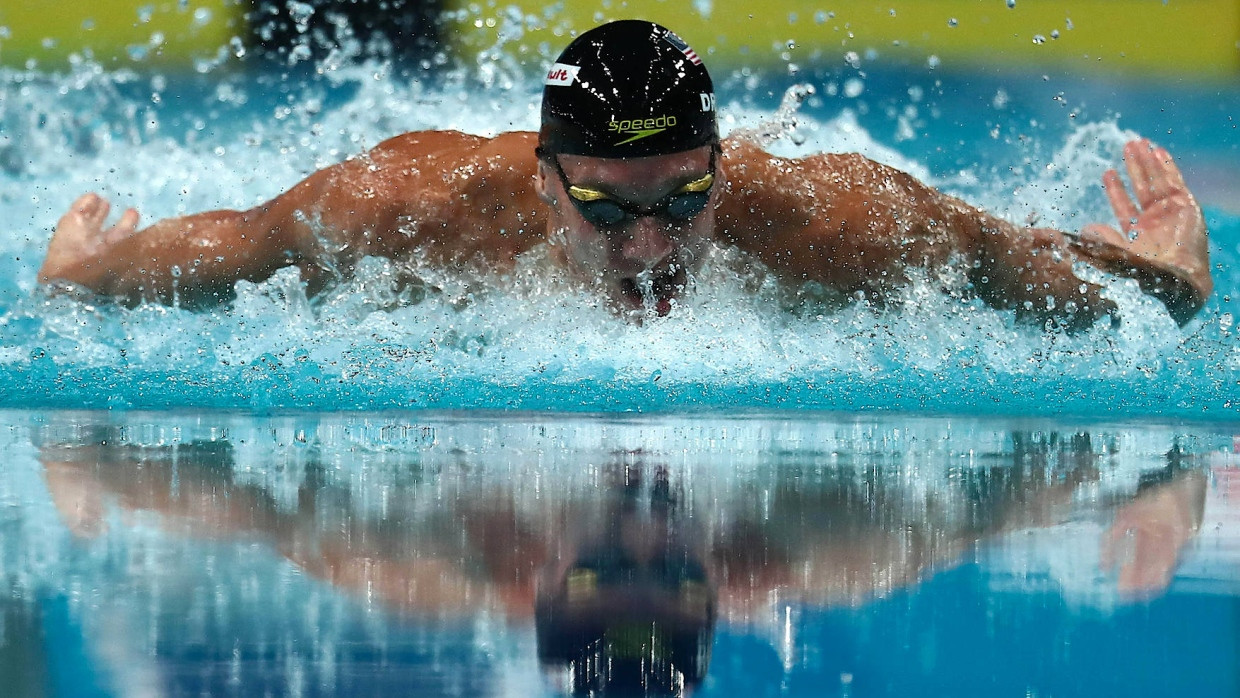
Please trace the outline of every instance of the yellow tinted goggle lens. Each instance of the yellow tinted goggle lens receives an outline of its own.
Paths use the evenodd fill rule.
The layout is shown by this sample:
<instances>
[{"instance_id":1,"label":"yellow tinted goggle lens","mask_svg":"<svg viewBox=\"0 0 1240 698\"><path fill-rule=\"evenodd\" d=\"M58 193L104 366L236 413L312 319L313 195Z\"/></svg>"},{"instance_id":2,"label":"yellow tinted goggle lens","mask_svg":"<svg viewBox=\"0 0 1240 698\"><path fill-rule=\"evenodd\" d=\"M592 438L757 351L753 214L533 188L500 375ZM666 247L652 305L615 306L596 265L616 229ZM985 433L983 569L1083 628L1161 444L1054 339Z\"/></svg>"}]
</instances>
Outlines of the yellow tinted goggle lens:
<instances>
[{"instance_id":1,"label":"yellow tinted goggle lens","mask_svg":"<svg viewBox=\"0 0 1240 698\"><path fill-rule=\"evenodd\" d=\"M700 214L709 202L709 190L713 185L714 173L708 173L702 177L686 184L653 206L643 208L617 200L598 190L572 185L567 187L568 192L578 210L587 221L596 226L613 226L645 216L655 215L682 222L690 220Z\"/></svg>"}]
</instances>

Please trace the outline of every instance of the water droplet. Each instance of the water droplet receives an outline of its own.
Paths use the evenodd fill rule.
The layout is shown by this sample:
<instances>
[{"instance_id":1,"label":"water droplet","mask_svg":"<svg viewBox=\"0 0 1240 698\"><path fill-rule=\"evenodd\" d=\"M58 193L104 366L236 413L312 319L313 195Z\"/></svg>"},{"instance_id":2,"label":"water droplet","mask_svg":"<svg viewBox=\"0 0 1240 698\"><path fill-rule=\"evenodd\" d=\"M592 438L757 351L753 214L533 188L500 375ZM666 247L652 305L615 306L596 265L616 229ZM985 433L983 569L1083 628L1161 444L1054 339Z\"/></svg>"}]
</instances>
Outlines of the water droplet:
<instances>
[{"instance_id":1,"label":"water droplet","mask_svg":"<svg viewBox=\"0 0 1240 698\"><path fill-rule=\"evenodd\" d=\"M1007 6L1009 9L1014 8L1016 4L1016 0L1007 0Z\"/></svg>"},{"instance_id":2,"label":"water droplet","mask_svg":"<svg viewBox=\"0 0 1240 698\"><path fill-rule=\"evenodd\" d=\"M1040 34L1035 34L1032 39L1033 43L1039 45L1044 44L1047 40L1045 36Z\"/></svg>"},{"instance_id":3,"label":"water droplet","mask_svg":"<svg viewBox=\"0 0 1240 698\"><path fill-rule=\"evenodd\" d=\"M290 16L293 20L299 33L303 33L308 30L308 25L315 12L315 7L307 3L290 0L287 6Z\"/></svg>"},{"instance_id":4,"label":"water droplet","mask_svg":"<svg viewBox=\"0 0 1240 698\"><path fill-rule=\"evenodd\" d=\"M948 26L950 27L954 27L958 26L958 22L957 18L953 17L948 20Z\"/></svg>"},{"instance_id":5,"label":"water droplet","mask_svg":"<svg viewBox=\"0 0 1240 698\"><path fill-rule=\"evenodd\" d=\"M312 55L310 47L303 43L294 47L289 53L289 63L293 64L297 62L309 59Z\"/></svg>"}]
</instances>

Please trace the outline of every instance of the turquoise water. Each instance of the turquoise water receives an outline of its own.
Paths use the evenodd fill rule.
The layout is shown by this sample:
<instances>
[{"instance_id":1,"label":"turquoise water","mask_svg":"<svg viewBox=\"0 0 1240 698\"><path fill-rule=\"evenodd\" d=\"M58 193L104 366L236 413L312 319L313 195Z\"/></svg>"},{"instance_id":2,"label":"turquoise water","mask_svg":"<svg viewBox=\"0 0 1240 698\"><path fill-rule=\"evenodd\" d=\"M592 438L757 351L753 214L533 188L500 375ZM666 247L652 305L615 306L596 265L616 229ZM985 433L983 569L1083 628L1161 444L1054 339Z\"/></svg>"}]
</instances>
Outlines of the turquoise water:
<instances>
[{"instance_id":1,"label":"turquoise water","mask_svg":"<svg viewBox=\"0 0 1240 698\"><path fill-rule=\"evenodd\" d=\"M825 409L932 413L1146 416L1229 421L1237 416L1240 355L1234 336L1240 227L1235 87L1099 83L1078 78L884 68L798 74L800 90L813 92L797 112L777 111L788 77L720 75L725 132L779 120L784 136L771 149L790 155L825 150L860 151L1009 217L1072 229L1112 217L1098 184L1103 169L1120 164L1120 145L1138 131L1170 146L1207 208L1217 289L1199 318L1181 330L1130 282L1112 279L1109 294L1121 308L1121 324L1072 335L1017 325L1010 316L920 282L884 310L858 304L839 312L783 311L770 281L718 249L679 311L640 327L619 323L593 299L568 290L534 258L512 278L493 279L437 270L418 270L440 290L429 295L395 288L392 263L375 258L329 293L307 300L294 273L239 287L231 306L206 311L150 306L128 309L36 290L33 277L54 221L81 191L99 190L121 207L135 205L148 220L203 209L252 206L286 189L306 174L407 130L448 127L483 133L536 127L537 82L519 73L399 78L371 65L280 76L235 72L186 77L104 72L90 66L60 77L8 72L0 76L1 173L0 406L57 408L402 409L515 409L604 411Z\"/></svg>"},{"instance_id":2,"label":"turquoise water","mask_svg":"<svg viewBox=\"0 0 1240 698\"><path fill-rule=\"evenodd\" d=\"M1139 425L1035 420L833 415L578 417L540 414L309 414L275 417L207 413L27 412L5 413L0 472L0 575L7 586L0 629L0 676L22 696L554 695L558 666L540 655L529 580L621 529L626 546L685 556L708 568L716 609L708 667L696 696L1102 695L1227 697L1240 691L1240 471L1233 430L1144 422ZM1135 536L1121 536L1117 568L1102 565L1103 547L1115 524L1176 490L1200 527L1160 565ZM617 601L608 618L637 611Z\"/></svg>"},{"instance_id":3,"label":"turquoise water","mask_svg":"<svg viewBox=\"0 0 1240 698\"><path fill-rule=\"evenodd\" d=\"M859 151L1013 219L1072 228L1111 216L1097 182L1131 135L1147 135L1170 147L1207 211L1217 291L1199 317L1182 329L1129 281L1107 281L1123 322L1075 334L1017 325L1010 315L917 282L885 310L858 304L832 313L782 309L770 281L718 249L677 312L630 326L545 272L536 258L506 280L421 269L436 293L396 289L393 263L375 258L323 295L307 299L294 273L237 288L237 301L219 308L117 307L103 299L40 290L33 280L55 220L81 191L96 190L151 219L206 209L253 207L312 172L406 130L451 127L481 133L536 126L536 80L491 66L461 75L397 76L376 65L176 75L112 72L85 64L62 76L0 71L0 425L0 683L16 696L554 695L564 667L540 660L530 581L586 544L621 534L706 567L718 618L704 643L712 654L697 695L1235 696L1240 690L1239 350L1234 336L1240 250L1240 93L1234 86L1124 83L1073 76L883 66L865 59L857 66L784 75L719 74L725 132L778 122L776 152ZM1150 553L1137 533L1118 537L1119 570L1101 563L1108 532L1155 502L1192 515L1195 531L1167 556ZM793 84L811 93L795 113L778 106Z\"/></svg>"}]
</instances>

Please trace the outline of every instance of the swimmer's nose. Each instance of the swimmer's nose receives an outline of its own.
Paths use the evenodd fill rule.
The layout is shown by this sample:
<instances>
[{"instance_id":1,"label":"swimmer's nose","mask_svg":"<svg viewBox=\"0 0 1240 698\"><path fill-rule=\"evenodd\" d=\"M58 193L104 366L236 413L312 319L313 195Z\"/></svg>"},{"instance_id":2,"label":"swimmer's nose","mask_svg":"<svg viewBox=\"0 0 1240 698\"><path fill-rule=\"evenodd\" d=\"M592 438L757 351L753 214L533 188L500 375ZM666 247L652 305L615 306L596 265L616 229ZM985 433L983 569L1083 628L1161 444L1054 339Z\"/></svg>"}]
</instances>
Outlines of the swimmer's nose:
<instances>
[{"instance_id":1,"label":"swimmer's nose","mask_svg":"<svg viewBox=\"0 0 1240 698\"><path fill-rule=\"evenodd\" d=\"M626 259L639 263L646 269L652 268L675 250L675 245L667 225L651 215L636 219L629 228L630 237L623 243L622 252Z\"/></svg>"}]
</instances>

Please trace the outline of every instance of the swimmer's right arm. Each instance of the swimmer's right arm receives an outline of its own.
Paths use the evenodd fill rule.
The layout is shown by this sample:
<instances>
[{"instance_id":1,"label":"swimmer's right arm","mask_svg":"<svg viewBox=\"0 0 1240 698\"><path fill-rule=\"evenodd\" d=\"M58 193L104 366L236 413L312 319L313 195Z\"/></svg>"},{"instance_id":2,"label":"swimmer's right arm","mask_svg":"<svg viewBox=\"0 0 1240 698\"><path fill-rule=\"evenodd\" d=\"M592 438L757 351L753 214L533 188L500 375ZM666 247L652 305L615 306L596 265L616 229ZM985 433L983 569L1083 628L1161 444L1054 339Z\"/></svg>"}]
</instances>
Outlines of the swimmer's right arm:
<instances>
[{"instance_id":1,"label":"swimmer's right arm","mask_svg":"<svg viewBox=\"0 0 1240 698\"><path fill-rule=\"evenodd\" d=\"M227 298L236 280L262 281L283 266L298 265L312 285L321 268L315 263L329 246L322 245L327 230L334 239L334 249L357 245L369 230L394 223L396 215L390 196L368 198L366 192L374 191L383 173L372 170L358 158L317 171L285 193L248 211L220 210L161 220L142 230L137 229L138 213L130 208L113 227L103 227L109 211L109 203L94 193L79 198L58 224L39 275L39 282L68 281L132 304L142 301L169 302L175 297L191 302L218 302Z\"/></svg>"},{"instance_id":2,"label":"swimmer's right arm","mask_svg":"<svg viewBox=\"0 0 1240 698\"><path fill-rule=\"evenodd\" d=\"M262 281L279 268L296 264L312 289L326 280L327 269L371 254L398 257L416 252L432 263L444 263L479 255L508 258L528 247L545 224L531 185L535 168L531 134L516 133L488 139L452 132L431 132L393 137L366 154L316 172L285 193L248 211L222 210L163 220L139 231L137 213L130 208L114 226L104 227L110 205L95 193L79 198L58 224L38 277L41 284L65 280L133 304L144 300L209 302L227 299L236 280Z\"/></svg>"},{"instance_id":3,"label":"swimmer's right arm","mask_svg":"<svg viewBox=\"0 0 1240 698\"><path fill-rule=\"evenodd\" d=\"M226 293L237 279L266 278L286 257L285 250L298 248L292 240L280 240L279 231L261 230L266 221L253 212L222 210L160 221L140 231L137 227L139 216L135 209L127 209L115 225L104 227L111 205L97 194L89 193L77 199L58 223L38 276L39 283L70 282L131 303L147 300L169 301L177 292L196 300Z\"/></svg>"}]
</instances>

